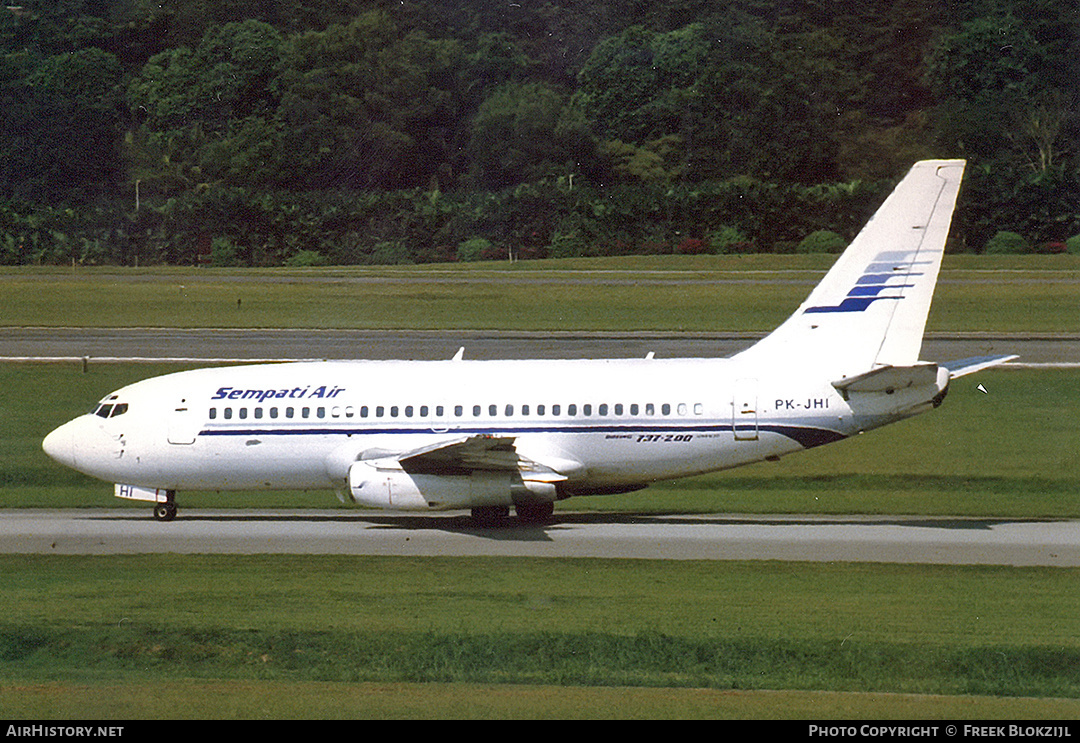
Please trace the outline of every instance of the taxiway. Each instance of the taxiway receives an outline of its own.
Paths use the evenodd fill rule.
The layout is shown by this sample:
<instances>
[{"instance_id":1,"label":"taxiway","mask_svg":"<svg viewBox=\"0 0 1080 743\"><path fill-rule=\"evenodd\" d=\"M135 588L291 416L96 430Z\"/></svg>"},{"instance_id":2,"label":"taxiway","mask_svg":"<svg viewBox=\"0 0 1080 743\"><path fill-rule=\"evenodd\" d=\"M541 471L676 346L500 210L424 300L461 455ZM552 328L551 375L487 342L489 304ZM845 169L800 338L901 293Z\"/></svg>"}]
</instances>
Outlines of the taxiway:
<instances>
[{"instance_id":1,"label":"taxiway","mask_svg":"<svg viewBox=\"0 0 1080 743\"><path fill-rule=\"evenodd\" d=\"M558 512L550 524L522 526L510 518L504 526L478 528L465 513L409 514L355 510L236 511L187 509L173 523L154 522L148 509L120 508L113 509L7 510L0 519L0 553L75 555L170 553L185 554L323 554L445 557L596 558L675 560L754 560L1080 567L1080 521L959 517L649 515Z\"/></svg>"}]
</instances>

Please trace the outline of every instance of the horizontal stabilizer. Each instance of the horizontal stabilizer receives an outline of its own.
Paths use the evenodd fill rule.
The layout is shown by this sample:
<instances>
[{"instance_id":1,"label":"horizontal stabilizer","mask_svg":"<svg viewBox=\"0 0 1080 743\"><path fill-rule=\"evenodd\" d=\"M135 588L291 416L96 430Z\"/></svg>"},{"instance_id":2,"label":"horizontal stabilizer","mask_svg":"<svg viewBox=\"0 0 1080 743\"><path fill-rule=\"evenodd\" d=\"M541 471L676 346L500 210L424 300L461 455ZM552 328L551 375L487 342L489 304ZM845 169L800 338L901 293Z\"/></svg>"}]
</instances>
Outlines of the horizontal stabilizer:
<instances>
[{"instance_id":1,"label":"horizontal stabilizer","mask_svg":"<svg viewBox=\"0 0 1080 743\"><path fill-rule=\"evenodd\" d=\"M862 374L832 382L833 386L845 395L851 392L885 392L889 393L908 388L936 384L939 365L932 363L921 363L913 366L884 366Z\"/></svg>"},{"instance_id":2,"label":"horizontal stabilizer","mask_svg":"<svg viewBox=\"0 0 1080 743\"><path fill-rule=\"evenodd\" d=\"M1009 355L996 355L975 357L949 362L942 364L950 373L950 378L956 378L968 375L987 368L1008 362L1017 358L1017 354Z\"/></svg>"}]
</instances>

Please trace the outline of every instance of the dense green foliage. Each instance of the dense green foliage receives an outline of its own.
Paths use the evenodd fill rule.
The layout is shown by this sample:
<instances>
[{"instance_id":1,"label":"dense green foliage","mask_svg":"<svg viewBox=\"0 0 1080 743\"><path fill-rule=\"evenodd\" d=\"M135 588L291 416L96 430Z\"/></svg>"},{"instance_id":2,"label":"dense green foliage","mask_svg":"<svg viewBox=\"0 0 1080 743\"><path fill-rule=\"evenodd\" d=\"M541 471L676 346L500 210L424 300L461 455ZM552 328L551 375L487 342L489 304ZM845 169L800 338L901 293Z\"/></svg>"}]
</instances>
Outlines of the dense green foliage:
<instances>
[{"instance_id":1,"label":"dense green foliage","mask_svg":"<svg viewBox=\"0 0 1080 743\"><path fill-rule=\"evenodd\" d=\"M907 166L920 157L966 157L971 164L958 220L958 248L981 252L996 232L1017 232L1033 250L1058 251L1080 231L1080 156L1068 146L1080 132L1080 10L1051 0L870 0L855 9L821 0L617 3L529 3L339 0L284 3L243 0L29 0L0 14L0 263L210 263L238 265L405 263L479 258L758 251L793 252L806 235L826 229L847 240Z\"/></svg>"}]
</instances>

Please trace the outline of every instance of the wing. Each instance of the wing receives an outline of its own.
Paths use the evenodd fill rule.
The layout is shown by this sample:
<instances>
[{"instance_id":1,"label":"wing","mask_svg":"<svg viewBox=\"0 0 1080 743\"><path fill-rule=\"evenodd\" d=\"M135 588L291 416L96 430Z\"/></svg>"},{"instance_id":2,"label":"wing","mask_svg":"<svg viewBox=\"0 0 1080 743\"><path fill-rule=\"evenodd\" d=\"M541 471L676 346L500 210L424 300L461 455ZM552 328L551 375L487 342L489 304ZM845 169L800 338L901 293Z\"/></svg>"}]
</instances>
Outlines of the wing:
<instances>
[{"instance_id":1,"label":"wing","mask_svg":"<svg viewBox=\"0 0 1080 743\"><path fill-rule=\"evenodd\" d=\"M443 441L404 453L396 457L402 469L410 475L424 474L433 475L465 475L477 471L503 471L520 473L524 479L535 481L557 482L568 478L549 467L521 456L515 448L515 438L484 435L472 435Z\"/></svg>"}]
</instances>

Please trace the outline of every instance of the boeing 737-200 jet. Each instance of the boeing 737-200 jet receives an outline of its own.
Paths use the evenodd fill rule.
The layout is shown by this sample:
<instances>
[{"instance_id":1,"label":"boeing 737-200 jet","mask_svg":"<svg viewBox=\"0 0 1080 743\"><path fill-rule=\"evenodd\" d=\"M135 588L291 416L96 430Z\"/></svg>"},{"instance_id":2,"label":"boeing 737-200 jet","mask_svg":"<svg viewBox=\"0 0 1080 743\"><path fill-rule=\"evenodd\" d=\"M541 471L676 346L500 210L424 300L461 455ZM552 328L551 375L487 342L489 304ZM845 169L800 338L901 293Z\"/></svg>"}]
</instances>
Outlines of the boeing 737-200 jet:
<instances>
[{"instance_id":1,"label":"boeing 737-200 jet","mask_svg":"<svg viewBox=\"0 0 1080 743\"><path fill-rule=\"evenodd\" d=\"M654 483L765 460L836 441L928 410L941 404L951 379L1014 357L986 357L941 365L919 360L922 337L964 168L964 161L917 162L795 313L771 334L731 358L489 361L465 360L461 354L439 361L339 361L263 364L186 371L138 382L110 394L90 412L55 429L42 444L53 459L114 485L117 497L151 501L158 520L174 519L176 492L268 489L334 489L356 503L379 508L418 510L469 509L480 521L507 517L512 506L522 522L550 519L555 501L577 495L623 493Z\"/></svg>"}]
</instances>

